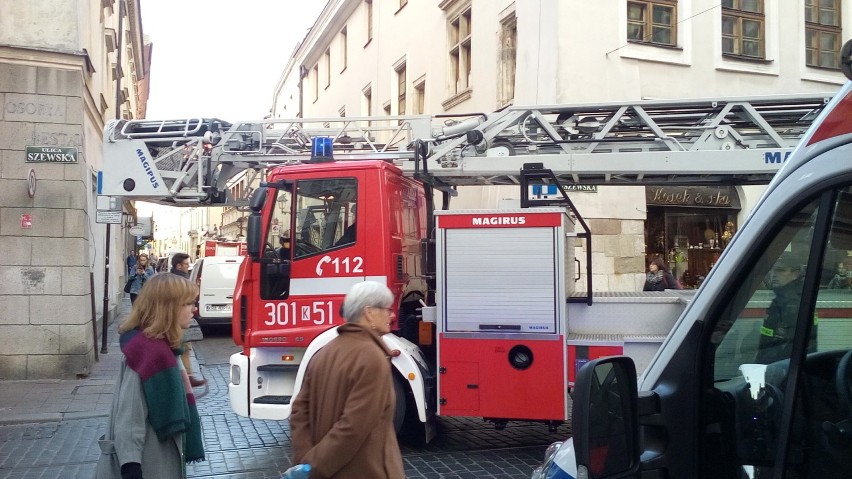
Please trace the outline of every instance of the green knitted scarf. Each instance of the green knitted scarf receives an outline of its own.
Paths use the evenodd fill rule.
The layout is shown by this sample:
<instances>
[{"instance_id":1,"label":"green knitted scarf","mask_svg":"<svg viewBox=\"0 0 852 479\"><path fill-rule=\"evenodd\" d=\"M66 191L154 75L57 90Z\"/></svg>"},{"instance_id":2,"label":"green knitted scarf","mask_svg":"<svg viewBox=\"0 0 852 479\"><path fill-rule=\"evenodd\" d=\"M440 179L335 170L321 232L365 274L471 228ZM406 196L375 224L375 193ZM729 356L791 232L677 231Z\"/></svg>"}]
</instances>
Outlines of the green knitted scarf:
<instances>
[{"instance_id":1,"label":"green knitted scarf","mask_svg":"<svg viewBox=\"0 0 852 479\"><path fill-rule=\"evenodd\" d=\"M140 375L148 411L148 420L157 435L159 440L163 441L179 433L184 433L184 456L187 463L205 460L200 421L194 395L185 385L184 373L178 365L176 357L182 353L182 349L172 349L165 339L153 339L146 336L142 331L136 329L120 334L120 345L128 366Z\"/></svg>"}]
</instances>

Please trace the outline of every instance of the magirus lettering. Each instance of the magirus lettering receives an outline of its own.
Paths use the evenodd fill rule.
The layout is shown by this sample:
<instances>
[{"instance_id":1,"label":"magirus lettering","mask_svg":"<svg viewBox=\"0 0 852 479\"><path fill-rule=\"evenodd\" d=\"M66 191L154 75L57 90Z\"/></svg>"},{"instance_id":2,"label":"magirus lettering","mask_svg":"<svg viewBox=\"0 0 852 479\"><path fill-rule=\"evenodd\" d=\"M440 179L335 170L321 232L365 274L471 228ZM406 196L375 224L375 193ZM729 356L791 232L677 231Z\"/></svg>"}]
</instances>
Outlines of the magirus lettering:
<instances>
[{"instance_id":1,"label":"magirus lettering","mask_svg":"<svg viewBox=\"0 0 852 479\"><path fill-rule=\"evenodd\" d=\"M526 221L526 217L516 217L497 216L493 217L476 217L472 218L472 224L476 226L481 225L524 225Z\"/></svg>"},{"instance_id":2,"label":"magirus lettering","mask_svg":"<svg viewBox=\"0 0 852 479\"><path fill-rule=\"evenodd\" d=\"M141 149L137 149L136 152L145 171L148 177L150 182L154 188L158 188L160 186L152 169L144 153Z\"/></svg>"}]
</instances>

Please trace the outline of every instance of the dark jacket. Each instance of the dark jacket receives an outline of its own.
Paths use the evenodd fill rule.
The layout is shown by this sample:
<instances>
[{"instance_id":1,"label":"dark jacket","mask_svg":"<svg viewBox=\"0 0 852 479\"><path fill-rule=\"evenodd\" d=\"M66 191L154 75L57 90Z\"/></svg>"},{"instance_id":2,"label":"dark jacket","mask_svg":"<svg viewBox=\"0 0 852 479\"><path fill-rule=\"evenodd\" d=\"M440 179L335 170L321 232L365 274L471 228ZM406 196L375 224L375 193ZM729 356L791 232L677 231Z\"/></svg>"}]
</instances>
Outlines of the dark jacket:
<instances>
[{"instance_id":1,"label":"dark jacket","mask_svg":"<svg viewBox=\"0 0 852 479\"><path fill-rule=\"evenodd\" d=\"M311 479L403 479L404 475L402 460L393 425L395 398L390 361L390 352L381 340L368 329L357 324L347 323L337 328L340 335L323 348L310 362L305 378L293 404L290 419L294 464L307 463L312 465Z\"/></svg>"},{"instance_id":2,"label":"dark jacket","mask_svg":"<svg viewBox=\"0 0 852 479\"><path fill-rule=\"evenodd\" d=\"M189 279L190 275L186 272L184 272L173 267L169 272L183 277Z\"/></svg>"},{"instance_id":3,"label":"dark jacket","mask_svg":"<svg viewBox=\"0 0 852 479\"><path fill-rule=\"evenodd\" d=\"M767 310L767 315L760 330L759 349L755 361L762 364L768 364L773 362L791 358L792 346L794 338L798 312L800 304L803 285L803 278L793 280L787 284L774 289L775 296ZM814 317L814 323L811 329L810 340L807 351L812 352L816 351L817 321Z\"/></svg>"},{"instance_id":4,"label":"dark jacket","mask_svg":"<svg viewBox=\"0 0 852 479\"><path fill-rule=\"evenodd\" d=\"M667 271L663 271L663 275L662 280L656 283L652 283L646 280L645 285L644 283L643 291L662 291L666 289L680 289L676 281L671 273Z\"/></svg>"}]
</instances>

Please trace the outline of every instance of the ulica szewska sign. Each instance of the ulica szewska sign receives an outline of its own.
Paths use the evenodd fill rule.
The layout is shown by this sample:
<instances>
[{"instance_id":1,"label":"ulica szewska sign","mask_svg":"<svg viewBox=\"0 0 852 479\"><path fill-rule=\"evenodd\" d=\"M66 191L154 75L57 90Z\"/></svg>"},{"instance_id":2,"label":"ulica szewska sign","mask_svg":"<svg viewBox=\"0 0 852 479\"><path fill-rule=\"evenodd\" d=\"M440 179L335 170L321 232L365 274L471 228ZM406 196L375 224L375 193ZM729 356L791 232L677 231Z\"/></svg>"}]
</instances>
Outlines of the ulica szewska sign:
<instances>
[{"instance_id":1,"label":"ulica szewska sign","mask_svg":"<svg viewBox=\"0 0 852 479\"><path fill-rule=\"evenodd\" d=\"M71 147L52 147L26 146L25 163L78 163L78 152L77 148Z\"/></svg>"}]
</instances>

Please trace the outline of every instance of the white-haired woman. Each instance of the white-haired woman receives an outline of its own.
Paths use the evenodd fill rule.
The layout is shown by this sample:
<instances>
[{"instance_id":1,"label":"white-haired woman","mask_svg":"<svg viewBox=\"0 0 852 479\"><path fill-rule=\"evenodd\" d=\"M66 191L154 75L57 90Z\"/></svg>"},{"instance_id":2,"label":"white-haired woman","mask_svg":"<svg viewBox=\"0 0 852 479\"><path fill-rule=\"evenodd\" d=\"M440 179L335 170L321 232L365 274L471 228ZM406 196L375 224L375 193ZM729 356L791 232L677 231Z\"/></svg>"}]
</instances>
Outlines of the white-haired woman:
<instances>
[{"instance_id":1,"label":"white-haired woman","mask_svg":"<svg viewBox=\"0 0 852 479\"><path fill-rule=\"evenodd\" d=\"M393 307L394 296L386 286L377 282L367 281L354 286L345 298L341 311L346 323L338 327L339 336L322 349L310 362L303 384L293 404L290 420L294 463L310 464L312 469L311 477L334 479L399 479L404 478L402 460L393 425L395 398L390 361L391 353L380 337L389 332L394 313Z\"/></svg>"}]
</instances>

